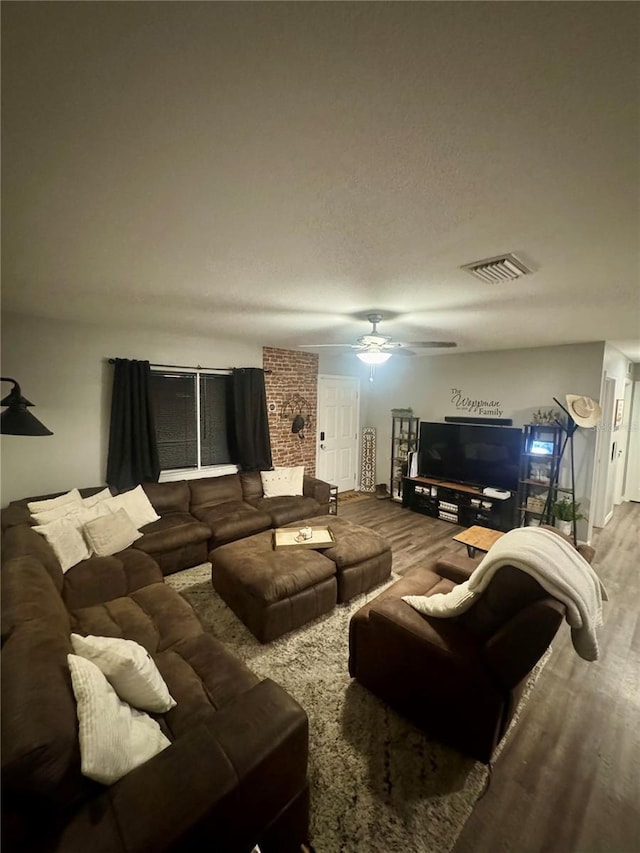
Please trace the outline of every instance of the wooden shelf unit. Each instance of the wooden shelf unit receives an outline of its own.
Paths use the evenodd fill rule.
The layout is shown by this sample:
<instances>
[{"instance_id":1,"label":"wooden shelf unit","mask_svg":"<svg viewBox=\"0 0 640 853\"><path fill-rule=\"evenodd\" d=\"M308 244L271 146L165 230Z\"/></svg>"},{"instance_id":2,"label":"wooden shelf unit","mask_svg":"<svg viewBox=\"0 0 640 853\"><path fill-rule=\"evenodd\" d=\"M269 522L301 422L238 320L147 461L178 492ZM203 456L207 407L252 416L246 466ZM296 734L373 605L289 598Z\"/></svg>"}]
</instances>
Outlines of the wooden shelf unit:
<instances>
[{"instance_id":1,"label":"wooden shelf unit","mask_svg":"<svg viewBox=\"0 0 640 853\"><path fill-rule=\"evenodd\" d=\"M403 500L403 482L408 470L408 461L409 453L417 450L418 444L418 438L419 418L414 416L408 416L393 415L392 421L390 492L391 499L399 502Z\"/></svg>"},{"instance_id":2,"label":"wooden shelf unit","mask_svg":"<svg viewBox=\"0 0 640 853\"><path fill-rule=\"evenodd\" d=\"M518 500L519 525L526 526L555 523L551 508L559 493L571 495L573 490L558 486L559 465L563 435L562 428L556 424L528 424L524 427ZM531 450L537 447L538 453Z\"/></svg>"}]
</instances>

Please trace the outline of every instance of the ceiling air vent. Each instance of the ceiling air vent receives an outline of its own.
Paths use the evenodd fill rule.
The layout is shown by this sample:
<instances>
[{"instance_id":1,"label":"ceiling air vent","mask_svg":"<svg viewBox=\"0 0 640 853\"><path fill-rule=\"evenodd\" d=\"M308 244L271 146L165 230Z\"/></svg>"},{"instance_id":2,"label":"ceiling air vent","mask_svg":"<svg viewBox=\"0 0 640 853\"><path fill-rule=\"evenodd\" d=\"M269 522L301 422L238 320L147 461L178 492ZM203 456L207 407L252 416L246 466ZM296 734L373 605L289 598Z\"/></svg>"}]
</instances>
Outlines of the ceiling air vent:
<instances>
[{"instance_id":1,"label":"ceiling air vent","mask_svg":"<svg viewBox=\"0 0 640 853\"><path fill-rule=\"evenodd\" d=\"M522 276L532 272L525 265L512 254L507 254L464 265L461 268L466 270L481 280L490 283L495 283L514 280Z\"/></svg>"}]
</instances>

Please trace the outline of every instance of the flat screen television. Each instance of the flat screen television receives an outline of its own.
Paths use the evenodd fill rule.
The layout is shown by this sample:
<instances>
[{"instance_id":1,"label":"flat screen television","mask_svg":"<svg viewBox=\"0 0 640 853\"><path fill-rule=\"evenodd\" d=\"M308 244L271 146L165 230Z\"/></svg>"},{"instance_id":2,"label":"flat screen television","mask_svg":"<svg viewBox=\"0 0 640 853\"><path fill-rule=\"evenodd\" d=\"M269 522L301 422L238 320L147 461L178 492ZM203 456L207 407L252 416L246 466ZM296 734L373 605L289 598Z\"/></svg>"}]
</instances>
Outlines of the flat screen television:
<instances>
[{"instance_id":1,"label":"flat screen television","mask_svg":"<svg viewBox=\"0 0 640 853\"><path fill-rule=\"evenodd\" d=\"M520 458L522 447L522 432L519 428L456 423L420 422L419 438L418 475L430 478L484 487L488 486L514 492L518 489Z\"/></svg>"}]
</instances>

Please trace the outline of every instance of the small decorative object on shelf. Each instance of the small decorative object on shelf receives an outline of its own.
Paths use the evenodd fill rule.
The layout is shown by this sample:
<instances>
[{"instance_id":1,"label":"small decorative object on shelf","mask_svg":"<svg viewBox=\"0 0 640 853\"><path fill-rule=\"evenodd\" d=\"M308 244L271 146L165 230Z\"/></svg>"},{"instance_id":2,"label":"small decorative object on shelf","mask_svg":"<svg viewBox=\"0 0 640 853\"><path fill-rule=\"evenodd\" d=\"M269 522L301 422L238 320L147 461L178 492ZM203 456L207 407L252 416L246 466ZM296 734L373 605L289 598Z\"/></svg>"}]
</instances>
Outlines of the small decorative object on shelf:
<instances>
[{"instance_id":1,"label":"small decorative object on shelf","mask_svg":"<svg viewBox=\"0 0 640 853\"><path fill-rule=\"evenodd\" d=\"M402 501L402 489L403 479L408 473L410 455L417 451L418 441L419 418L414 416L411 408L405 409L392 409L391 473L390 478L390 496L392 500Z\"/></svg>"},{"instance_id":2,"label":"small decorative object on shelf","mask_svg":"<svg viewBox=\"0 0 640 853\"><path fill-rule=\"evenodd\" d=\"M546 495L535 496L531 495L527 497L526 506L526 510L542 514L541 513L545 510L544 509L546 501Z\"/></svg>"},{"instance_id":3,"label":"small decorative object on shelf","mask_svg":"<svg viewBox=\"0 0 640 853\"><path fill-rule=\"evenodd\" d=\"M559 422L561 415L559 411L551 409L546 411L540 410L536 411L532 416L532 423L537 425L548 424L555 424Z\"/></svg>"}]
</instances>

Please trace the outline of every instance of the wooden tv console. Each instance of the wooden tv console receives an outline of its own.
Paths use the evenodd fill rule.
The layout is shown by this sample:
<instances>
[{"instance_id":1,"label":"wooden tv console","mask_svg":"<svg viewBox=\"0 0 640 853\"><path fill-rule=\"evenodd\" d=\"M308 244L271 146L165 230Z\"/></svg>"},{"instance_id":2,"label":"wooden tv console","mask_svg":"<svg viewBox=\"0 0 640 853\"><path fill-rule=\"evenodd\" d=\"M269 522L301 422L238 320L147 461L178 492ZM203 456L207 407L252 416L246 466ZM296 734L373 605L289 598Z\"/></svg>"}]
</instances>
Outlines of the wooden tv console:
<instances>
[{"instance_id":1,"label":"wooden tv console","mask_svg":"<svg viewBox=\"0 0 640 853\"><path fill-rule=\"evenodd\" d=\"M404 508L467 527L477 525L507 532L515 526L516 498L512 492L509 498L503 500L484 495L482 488L417 476L404 478L402 495Z\"/></svg>"}]
</instances>

